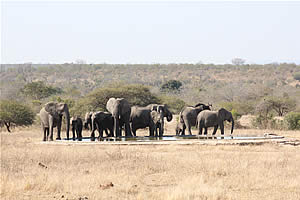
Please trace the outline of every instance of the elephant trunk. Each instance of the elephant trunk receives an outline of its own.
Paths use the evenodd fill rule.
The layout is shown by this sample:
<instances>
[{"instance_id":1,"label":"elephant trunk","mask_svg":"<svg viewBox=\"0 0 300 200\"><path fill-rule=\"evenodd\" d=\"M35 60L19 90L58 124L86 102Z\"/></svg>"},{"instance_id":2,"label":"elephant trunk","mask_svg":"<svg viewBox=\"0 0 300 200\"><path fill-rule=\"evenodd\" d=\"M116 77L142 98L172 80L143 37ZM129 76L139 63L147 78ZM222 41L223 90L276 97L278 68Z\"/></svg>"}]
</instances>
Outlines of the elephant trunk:
<instances>
[{"instance_id":1,"label":"elephant trunk","mask_svg":"<svg viewBox=\"0 0 300 200\"><path fill-rule=\"evenodd\" d=\"M120 135L119 121L118 116L115 116L114 119L114 130L116 137L119 137Z\"/></svg>"},{"instance_id":2,"label":"elephant trunk","mask_svg":"<svg viewBox=\"0 0 300 200\"><path fill-rule=\"evenodd\" d=\"M231 134L233 133L234 125L234 119L232 117L231 121L232 121Z\"/></svg>"},{"instance_id":3,"label":"elephant trunk","mask_svg":"<svg viewBox=\"0 0 300 200\"><path fill-rule=\"evenodd\" d=\"M65 111L66 123L66 131L67 139L69 139L69 135L70 121L70 115L68 109Z\"/></svg>"}]
</instances>

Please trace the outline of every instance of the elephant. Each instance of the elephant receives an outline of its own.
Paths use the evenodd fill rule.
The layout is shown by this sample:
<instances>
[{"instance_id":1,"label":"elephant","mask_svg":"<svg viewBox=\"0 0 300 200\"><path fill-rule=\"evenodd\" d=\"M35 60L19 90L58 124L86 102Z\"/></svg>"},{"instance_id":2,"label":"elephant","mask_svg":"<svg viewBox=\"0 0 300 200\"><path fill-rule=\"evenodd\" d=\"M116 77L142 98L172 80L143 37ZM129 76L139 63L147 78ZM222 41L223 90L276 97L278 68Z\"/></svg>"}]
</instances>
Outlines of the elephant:
<instances>
[{"instance_id":1,"label":"elephant","mask_svg":"<svg viewBox=\"0 0 300 200\"><path fill-rule=\"evenodd\" d=\"M44 134L43 141L47 141L48 140L53 141L53 128L57 126L57 136L56 140L61 140L61 134L60 136L61 130L62 119L63 115L65 115L66 121L66 131L67 139L69 139L70 118L69 110L67 104L63 103L48 102L40 111L39 115L41 120L41 124L43 131Z\"/></svg>"},{"instance_id":2,"label":"elephant","mask_svg":"<svg viewBox=\"0 0 300 200\"><path fill-rule=\"evenodd\" d=\"M125 136L128 137L132 137L132 135L130 126L130 122L131 107L129 103L126 99L122 98L111 98L107 101L106 108L112 115L114 119L114 128L115 136L118 137L122 136L122 127L125 123Z\"/></svg>"},{"instance_id":3,"label":"elephant","mask_svg":"<svg viewBox=\"0 0 300 200\"><path fill-rule=\"evenodd\" d=\"M161 121L163 118L163 112L158 112L155 110L152 111L147 107L132 106L131 108L131 112L130 119L132 131L133 135L136 136L136 130L139 129L149 127L149 136L154 136L154 131L157 131L157 122L159 121L160 126L159 131L161 136L162 135L161 126ZM159 118L158 116L159 114Z\"/></svg>"},{"instance_id":4,"label":"elephant","mask_svg":"<svg viewBox=\"0 0 300 200\"><path fill-rule=\"evenodd\" d=\"M176 135L178 135L182 134L183 129L184 125L184 123L177 122L175 130L176 131Z\"/></svg>"},{"instance_id":5,"label":"elephant","mask_svg":"<svg viewBox=\"0 0 300 200\"><path fill-rule=\"evenodd\" d=\"M73 139L74 141L76 138L75 134L76 135L77 133L77 138L80 142L82 139L82 135L83 123L81 118L76 116L74 117L72 117L70 121L71 127L72 127Z\"/></svg>"},{"instance_id":6,"label":"elephant","mask_svg":"<svg viewBox=\"0 0 300 200\"><path fill-rule=\"evenodd\" d=\"M93 112L88 112L85 114L84 127L84 128L88 130L92 130L92 120L91 119Z\"/></svg>"},{"instance_id":7,"label":"elephant","mask_svg":"<svg viewBox=\"0 0 300 200\"><path fill-rule=\"evenodd\" d=\"M162 112L158 112L154 110L153 109L150 114L152 122L153 122L154 126L155 137L159 137L157 136L161 137L163 136L162 134L163 132L161 131L162 125L161 123L164 117L162 114ZM160 131L157 131L158 130ZM153 133L152 134L153 136Z\"/></svg>"},{"instance_id":8,"label":"elephant","mask_svg":"<svg viewBox=\"0 0 300 200\"><path fill-rule=\"evenodd\" d=\"M215 135L218 128L220 126L221 134L224 135L224 121L232 122L231 133L232 134L233 133L234 125L234 120L231 112L230 112L223 108L222 108L217 111L212 111L206 110L199 113L197 117L197 122L198 134L201 135L202 135L202 131L204 127L205 131L204 134L207 135L207 128L210 127L214 127L214 131L213 131L212 135Z\"/></svg>"},{"instance_id":9,"label":"elephant","mask_svg":"<svg viewBox=\"0 0 300 200\"><path fill-rule=\"evenodd\" d=\"M189 133L189 135L192 135L191 128L191 127L196 125L197 116L201 111L206 110L210 110L210 106L212 105L207 105L200 103L195 106L188 106L183 109L180 113L180 116L179 123L182 123L178 126L182 127L182 130L180 132L183 134L181 135L185 135L185 129L187 129ZM179 132L178 135L180 134Z\"/></svg>"},{"instance_id":10,"label":"elephant","mask_svg":"<svg viewBox=\"0 0 300 200\"><path fill-rule=\"evenodd\" d=\"M168 122L172 121L173 117L172 113L171 112L168 108L167 105L159 104L149 104L149 105L145 107L151 110L151 111L154 110L158 112L162 112L163 117L161 121L161 127L160 131L161 131L160 135L163 135L164 133L164 117L166 117Z\"/></svg>"},{"instance_id":11,"label":"elephant","mask_svg":"<svg viewBox=\"0 0 300 200\"><path fill-rule=\"evenodd\" d=\"M92 114L91 120L92 122L92 131L91 138L94 138L95 136L95 130L97 129L99 133L99 137L102 138L103 138L103 130L105 130L106 134L109 137L113 137L114 135L114 131L113 133L114 127L114 118L113 118L111 113L99 111ZM110 133L108 135L107 129L108 129Z\"/></svg>"}]
</instances>

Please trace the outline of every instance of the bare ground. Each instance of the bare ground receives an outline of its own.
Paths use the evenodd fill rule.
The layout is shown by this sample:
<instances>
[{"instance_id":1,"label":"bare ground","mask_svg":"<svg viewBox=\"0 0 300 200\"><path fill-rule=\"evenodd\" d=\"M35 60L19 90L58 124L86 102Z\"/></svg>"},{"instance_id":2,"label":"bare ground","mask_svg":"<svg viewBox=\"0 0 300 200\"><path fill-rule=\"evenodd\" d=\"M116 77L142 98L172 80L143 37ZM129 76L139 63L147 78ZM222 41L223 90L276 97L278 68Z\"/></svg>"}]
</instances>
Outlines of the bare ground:
<instances>
[{"instance_id":1,"label":"bare ground","mask_svg":"<svg viewBox=\"0 0 300 200\"><path fill-rule=\"evenodd\" d=\"M12 133L1 132L1 199L300 199L300 150L299 146L273 144L253 145L230 145L222 146L192 144L184 145L173 143L169 145L56 145L46 145L40 142L42 138L40 129L30 129L16 130ZM273 133L290 138L300 139L300 131L250 130L241 130L234 131L234 135L262 135L266 133ZM172 131L173 123L166 126L168 132ZM147 130L142 130L137 133L143 135L147 134ZM84 132L85 137L90 133Z\"/></svg>"}]
</instances>

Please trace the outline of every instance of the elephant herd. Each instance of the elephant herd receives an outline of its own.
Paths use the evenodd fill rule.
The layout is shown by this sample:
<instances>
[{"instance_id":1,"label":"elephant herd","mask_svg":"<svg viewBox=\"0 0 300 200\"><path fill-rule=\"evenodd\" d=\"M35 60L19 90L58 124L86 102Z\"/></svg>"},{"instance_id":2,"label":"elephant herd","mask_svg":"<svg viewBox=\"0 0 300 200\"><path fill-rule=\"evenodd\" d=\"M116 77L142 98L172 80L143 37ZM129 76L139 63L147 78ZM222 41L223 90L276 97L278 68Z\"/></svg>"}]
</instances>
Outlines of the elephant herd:
<instances>
[{"instance_id":1,"label":"elephant herd","mask_svg":"<svg viewBox=\"0 0 300 200\"><path fill-rule=\"evenodd\" d=\"M83 121L81 118L76 116L71 118L69 112L67 104L50 102L45 105L39 112L43 134L43 141L53 141L53 128L57 127L57 140L61 140L61 128L63 114L66 119L66 135L69 140L69 130L71 125L73 136L73 140L77 139L82 140L82 128L89 129L91 133L91 138L95 140L95 131L97 130L99 134L99 138L104 138L103 133L104 131L107 137L121 137L123 129L125 133L125 137L135 137L138 129L149 127L149 137L162 137L164 133L164 118L166 118L169 123L173 118L173 114L168 109L167 105L153 104L143 107L137 106L131 106L127 100L123 98L111 98L107 101L106 106L107 112L100 111L96 112L87 112ZM226 120L232 122L231 135L233 131L234 123L231 113L223 108L218 111L211 111L210 109L211 105L197 104L198 105L185 107L180 113L179 120L176 127L176 135L185 135L186 128L191 136L191 127L195 125L198 129L198 134L202 134L203 127L205 129L204 134L207 134L207 127L214 127L213 135L215 134L219 126L221 130L221 134L224 134L224 126L223 122Z\"/></svg>"}]
</instances>

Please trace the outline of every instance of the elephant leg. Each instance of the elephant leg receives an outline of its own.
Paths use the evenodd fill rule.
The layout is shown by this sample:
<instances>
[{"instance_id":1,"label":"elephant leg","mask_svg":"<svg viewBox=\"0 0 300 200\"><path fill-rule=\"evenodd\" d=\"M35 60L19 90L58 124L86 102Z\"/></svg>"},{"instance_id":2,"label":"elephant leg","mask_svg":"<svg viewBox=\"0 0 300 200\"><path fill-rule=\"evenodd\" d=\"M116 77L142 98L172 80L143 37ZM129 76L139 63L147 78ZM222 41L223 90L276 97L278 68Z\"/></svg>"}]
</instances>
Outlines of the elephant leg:
<instances>
[{"instance_id":1,"label":"elephant leg","mask_svg":"<svg viewBox=\"0 0 300 200\"><path fill-rule=\"evenodd\" d=\"M106 128L104 129L106 136L109 136L108 129Z\"/></svg>"},{"instance_id":2,"label":"elephant leg","mask_svg":"<svg viewBox=\"0 0 300 200\"><path fill-rule=\"evenodd\" d=\"M72 127L73 139L74 141L76 138L76 132L75 134L76 131L75 127Z\"/></svg>"},{"instance_id":3,"label":"elephant leg","mask_svg":"<svg viewBox=\"0 0 300 200\"><path fill-rule=\"evenodd\" d=\"M47 133L46 129L47 131L46 126L45 128L43 124L40 126L42 126L42 130L44 135L43 137L43 141L46 141L47 137L46 139L47 135Z\"/></svg>"},{"instance_id":4,"label":"elephant leg","mask_svg":"<svg viewBox=\"0 0 300 200\"><path fill-rule=\"evenodd\" d=\"M218 127L218 125L214 126L214 129L212 135L215 135L217 131Z\"/></svg>"},{"instance_id":5,"label":"elephant leg","mask_svg":"<svg viewBox=\"0 0 300 200\"><path fill-rule=\"evenodd\" d=\"M58 120L57 129L57 136L56 140L61 140L61 131L62 117ZM67 140L69 140L69 134L67 131Z\"/></svg>"},{"instance_id":6,"label":"elephant leg","mask_svg":"<svg viewBox=\"0 0 300 200\"><path fill-rule=\"evenodd\" d=\"M189 134L190 135L192 135L191 129L191 125L189 123L187 127Z\"/></svg>"},{"instance_id":7,"label":"elephant leg","mask_svg":"<svg viewBox=\"0 0 300 200\"><path fill-rule=\"evenodd\" d=\"M164 132L162 130L161 132L162 126L163 125L159 124L158 125L156 129L158 128L159 130L159 137L163 137Z\"/></svg>"},{"instance_id":8,"label":"elephant leg","mask_svg":"<svg viewBox=\"0 0 300 200\"><path fill-rule=\"evenodd\" d=\"M182 134L180 135L185 135L186 126L183 122L182 130Z\"/></svg>"},{"instance_id":9,"label":"elephant leg","mask_svg":"<svg viewBox=\"0 0 300 200\"><path fill-rule=\"evenodd\" d=\"M164 120L163 118L160 124L159 123L160 128L159 130L159 134L161 137L164 133Z\"/></svg>"},{"instance_id":10,"label":"elephant leg","mask_svg":"<svg viewBox=\"0 0 300 200\"><path fill-rule=\"evenodd\" d=\"M136 136L136 131L137 129L133 123L132 126L132 133L135 138ZM150 130L150 125L149 127L149 132Z\"/></svg>"},{"instance_id":11,"label":"elephant leg","mask_svg":"<svg viewBox=\"0 0 300 200\"><path fill-rule=\"evenodd\" d=\"M154 137L154 125L150 125L149 128L149 137Z\"/></svg>"},{"instance_id":12,"label":"elephant leg","mask_svg":"<svg viewBox=\"0 0 300 200\"><path fill-rule=\"evenodd\" d=\"M204 128L200 125L199 127L198 125L198 135L202 135L203 129Z\"/></svg>"},{"instance_id":13,"label":"elephant leg","mask_svg":"<svg viewBox=\"0 0 300 200\"><path fill-rule=\"evenodd\" d=\"M220 125L221 135L224 135L224 126L223 121Z\"/></svg>"},{"instance_id":14,"label":"elephant leg","mask_svg":"<svg viewBox=\"0 0 300 200\"><path fill-rule=\"evenodd\" d=\"M160 128L158 132L158 126L156 125L155 124L154 129L155 137L158 137L161 133L161 131Z\"/></svg>"},{"instance_id":15,"label":"elephant leg","mask_svg":"<svg viewBox=\"0 0 300 200\"><path fill-rule=\"evenodd\" d=\"M79 138L77 139L81 141L82 137L82 125L79 129L78 135L79 134L77 137Z\"/></svg>"},{"instance_id":16,"label":"elephant leg","mask_svg":"<svg viewBox=\"0 0 300 200\"><path fill-rule=\"evenodd\" d=\"M51 124L49 127L49 131L48 140L53 141L53 127Z\"/></svg>"},{"instance_id":17,"label":"elephant leg","mask_svg":"<svg viewBox=\"0 0 300 200\"><path fill-rule=\"evenodd\" d=\"M209 128L205 127L204 128L204 135L207 135L207 129Z\"/></svg>"},{"instance_id":18,"label":"elephant leg","mask_svg":"<svg viewBox=\"0 0 300 200\"><path fill-rule=\"evenodd\" d=\"M109 128L110 136L110 137L114 137L114 135L113 128Z\"/></svg>"},{"instance_id":19,"label":"elephant leg","mask_svg":"<svg viewBox=\"0 0 300 200\"><path fill-rule=\"evenodd\" d=\"M127 137L132 137L132 134L130 128L130 124L129 123L125 123L125 133Z\"/></svg>"},{"instance_id":20,"label":"elephant leg","mask_svg":"<svg viewBox=\"0 0 300 200\"><path fill-rule=\"evenodd\" d=\"M99 132L99 138L103 138L103 129L100 129Z\"/></svg>"}]
</instances>

